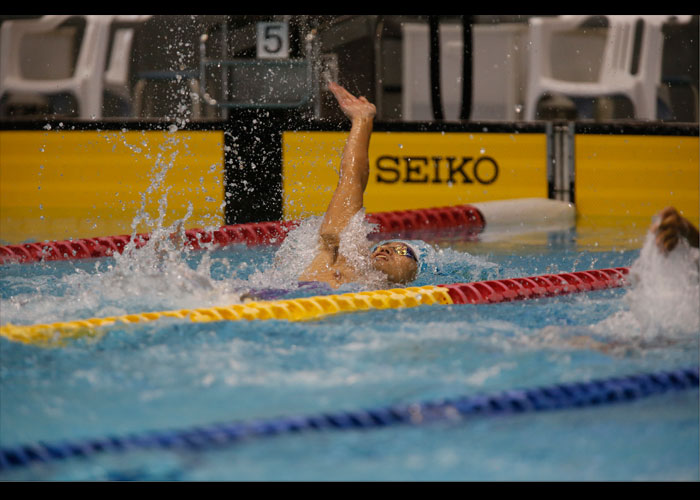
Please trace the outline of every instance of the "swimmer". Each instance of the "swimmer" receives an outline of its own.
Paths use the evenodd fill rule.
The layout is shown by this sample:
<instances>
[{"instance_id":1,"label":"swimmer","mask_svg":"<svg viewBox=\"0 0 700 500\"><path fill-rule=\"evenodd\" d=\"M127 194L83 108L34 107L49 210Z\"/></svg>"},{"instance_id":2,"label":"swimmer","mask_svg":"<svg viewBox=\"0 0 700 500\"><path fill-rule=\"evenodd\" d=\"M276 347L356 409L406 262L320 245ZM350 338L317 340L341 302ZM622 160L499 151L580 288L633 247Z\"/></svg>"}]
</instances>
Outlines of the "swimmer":
<instances>
[{"instance_id":1,"label":"swimmer","mask_svg":"<svg viewBox=\"0 0 700 500\"><path fill-rule=\"evenodd\" d=\"M359 272L339 251L341 233L352 219L363 207L363 199L369 175L369 165L368 150L377 108L364 97L356 97L335 82L329 82L328 87L336 99L342 111L351 120L351 128L342 154L338 184L323 218L319 231L319 250L312 262L299 277L299 281L312 281L328 283L333 288L359 280ZM383 273L391 283L403 284L415 280L419 270L419 251L415 243L396 240L389 240L375 245L370 251L369 257L373 268Z\"/></svg>"},{"instance_id":2,"label":"swimmer","mask_svg":"<svg viewBox=\"0 0 700 500\"><path fill-rule=\"evenodd\" d=\"M659 254L668 256L684 238L691 247L699 248L699 236L698 229L686 218L681 215L676 208L670 206L657 213L648 231L655 237L655 247ZM637 349L664 348L678 344L678 339L670 337L661 337L655 336L651 338L640 337L623 339L615 339L611 341L601 342L586 335L578 335L563 341L569 347L597 350L606 354L621 355L629 351ZM552 325L542 330L543 335L554 338L567 330ZM674 303L674 312L678 314L678 307L681 303ZM683 299L688 298L687 289L683 289ZM687 277L694 275L687 271L681 271ZM673 295L664 294L676 301ZM695 264L698 265L698 259L696 253ZM690 305L695 301L689 300ZM687 318L681 314L680 318ZM694 284L697 288L697 280ZM664 328L668 327L664 323Z\"/></svg>"},{"instance_id":3,"label":"swimmer","mask_svg":"<svg viewBox=\"0 0 700 500\"><path fill-rule=\"evenodd\" d=\"M666 255L675 248L682 238L686 239L691 247L699 248L699 235L698 230L689 220L684 217L673 207L667 207L657 215L657 221L652 224L651 231L656 234L656 243L659 251Z\"/></svg>"}]
</instances>

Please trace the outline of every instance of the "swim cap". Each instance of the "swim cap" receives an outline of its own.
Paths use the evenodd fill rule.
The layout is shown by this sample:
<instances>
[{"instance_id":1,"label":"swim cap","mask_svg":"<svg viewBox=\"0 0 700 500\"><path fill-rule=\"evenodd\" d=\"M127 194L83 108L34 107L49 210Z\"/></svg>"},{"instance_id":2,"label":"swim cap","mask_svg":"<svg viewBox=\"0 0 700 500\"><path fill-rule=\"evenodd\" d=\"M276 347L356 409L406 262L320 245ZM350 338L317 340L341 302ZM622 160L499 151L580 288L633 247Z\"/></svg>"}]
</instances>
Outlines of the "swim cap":
<instances>
[{"instance_id":1,"label":"swim cap","mask_svg":"<svg viewBox=\"0 0 700 500\"><path fill-rule=\"evenodd\" d=\"M424 241L420 240L412 240L392 239L390 240L384 240L377 243L371 248L370 253L371 254L380 246L386 244L396 242L404 244L410 248L416 257L417 267L416 278L424 271L428 269L427 257L431 251L433 251L432 247Z\"/></svg>"}]
</instances>

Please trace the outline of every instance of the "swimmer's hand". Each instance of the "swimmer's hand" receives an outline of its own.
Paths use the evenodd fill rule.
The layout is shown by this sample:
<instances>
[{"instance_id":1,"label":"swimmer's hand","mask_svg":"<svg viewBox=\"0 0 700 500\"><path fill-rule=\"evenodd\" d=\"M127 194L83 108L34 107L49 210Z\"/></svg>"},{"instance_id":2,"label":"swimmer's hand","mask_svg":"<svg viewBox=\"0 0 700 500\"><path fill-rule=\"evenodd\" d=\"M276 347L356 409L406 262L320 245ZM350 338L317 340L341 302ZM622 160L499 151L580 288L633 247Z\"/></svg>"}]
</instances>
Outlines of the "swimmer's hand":
<instances>
[{"instance_id":1,"label":"swimmer's hand","mask_svg":"<svg viewBox=\"0 0 700 500\"><path fill-rule=\"evenodd\" d=\"M673 207L667 207L658 214L657 221L652 224L650 230L656 234L656 243L660 252L667 254L677 246L681 238L685 238L689 242L691 246L698 247L698 230Z\"/></svg>"},{"instance_id":2,"label":"swimmer's hand","mask_svg":"<svg viewBox=\"0 0 700 500\"><path fill-rule=\"evenodd\" d=\"M184 227L184 221L179 219L174 226L173 231L170 235L170 239L174 246L179 250L183 249L186 241L186 235Z\"/></svg>"},{"instance_id":3,"label":"swimmer's hand","mask_svg":"<svg viewBox=\"0 0 700 500\"><path fill-rule=\"evenodd\" d=\"M358 98L354 96L341 86L334 82L329 82L328 87L335 97L342 111L351 121L360 120L372 120L376 114L376 107L363 96Z\"/></svg>"}]
</instances>

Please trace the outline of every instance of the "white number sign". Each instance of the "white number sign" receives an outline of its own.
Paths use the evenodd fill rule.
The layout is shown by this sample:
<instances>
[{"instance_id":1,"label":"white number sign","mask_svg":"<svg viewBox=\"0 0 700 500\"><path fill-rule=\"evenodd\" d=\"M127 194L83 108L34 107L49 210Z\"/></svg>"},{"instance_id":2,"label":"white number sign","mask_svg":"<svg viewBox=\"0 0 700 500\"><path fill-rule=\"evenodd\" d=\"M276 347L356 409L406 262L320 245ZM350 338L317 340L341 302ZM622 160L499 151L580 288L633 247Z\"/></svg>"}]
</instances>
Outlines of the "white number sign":
<instances>
[{"instance_id":1,"label":"white number sign","mask_svg":"<svg viewBox=\"0 0 700 500\"><path fill-rule=\"evenodd\" d=\"M261 22L257 24L257 58L289 58L289 47L288 24L285 22Z\"/></svg>"}]
</instances>

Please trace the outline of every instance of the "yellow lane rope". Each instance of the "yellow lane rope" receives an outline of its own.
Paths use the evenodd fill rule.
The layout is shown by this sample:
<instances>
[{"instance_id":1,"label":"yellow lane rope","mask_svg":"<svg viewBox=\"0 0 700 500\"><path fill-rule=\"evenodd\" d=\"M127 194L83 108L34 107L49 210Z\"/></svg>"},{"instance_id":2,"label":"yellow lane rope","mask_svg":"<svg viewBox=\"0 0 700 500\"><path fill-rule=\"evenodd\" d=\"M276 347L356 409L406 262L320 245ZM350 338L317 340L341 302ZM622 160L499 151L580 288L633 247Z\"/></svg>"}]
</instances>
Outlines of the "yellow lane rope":
<instances>
[{"instance_id":1,"label":"yellow lane rope","mask_svg":"<svg viewBox=\"0 0 700 500\"><path fill-rule=\"evenodd\" d=\"M334 314L375 309L404 308L426 305L453 303L447 288L436 286L424 286L321 296L285 300L252 302L224 306L156 312L150 312L100 318L95 318L47 324L25 325L17 325L7 324L0 327L0 335L13 341L35 344L49 344L60 343L64 340L86 336L99 336L104 332L103 328L120 323L128 324L154 321L163 318L173 318L188 319L193 322L278 319L278 320L299 321L311 320Z\"/></svg>"}]
</instances>

